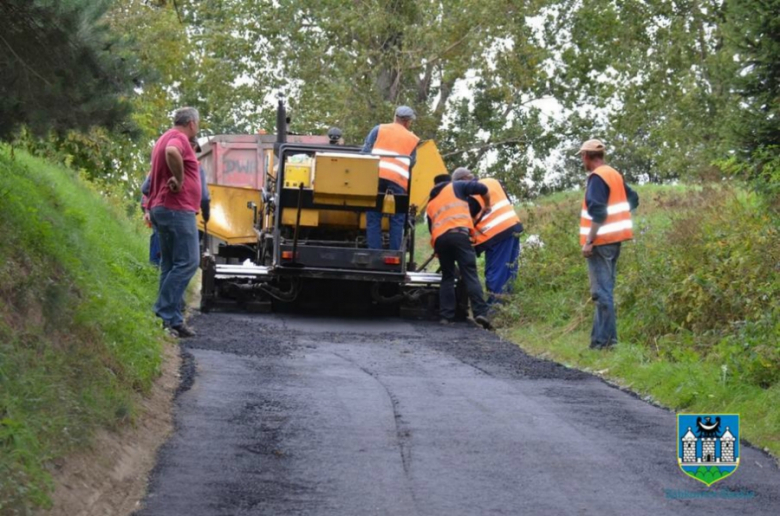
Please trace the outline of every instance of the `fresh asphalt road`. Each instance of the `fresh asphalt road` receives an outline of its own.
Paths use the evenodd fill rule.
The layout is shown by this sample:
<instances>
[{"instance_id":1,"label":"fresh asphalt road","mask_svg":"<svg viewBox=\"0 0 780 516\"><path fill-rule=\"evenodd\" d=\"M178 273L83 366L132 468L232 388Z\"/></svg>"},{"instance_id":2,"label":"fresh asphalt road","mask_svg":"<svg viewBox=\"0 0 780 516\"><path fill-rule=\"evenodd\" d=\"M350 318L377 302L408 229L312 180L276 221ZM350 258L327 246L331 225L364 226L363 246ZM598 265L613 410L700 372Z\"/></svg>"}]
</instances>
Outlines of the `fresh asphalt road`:
<instances>
[{"instance_id":1,"label":"fresh asphalt road","mask_svg":"<svg viewBox=\"0 0 780 516\"><path fill-rule=\"evenodd\" d=\"M140 516L259 515L554 515L577 514L610 515L780 515L780 472L771 457L742 445L740 466L734 474L709 488L681 473L676 460L676 419L673 413L651 405L583 373L531 357L491 333L462 324L449 326L392 319L340 319L282 315L209 314L196 317L193 324L200 336L187 341L183 389L176 402L176 432L162 448Z\"/></svg>"}]
</instances>

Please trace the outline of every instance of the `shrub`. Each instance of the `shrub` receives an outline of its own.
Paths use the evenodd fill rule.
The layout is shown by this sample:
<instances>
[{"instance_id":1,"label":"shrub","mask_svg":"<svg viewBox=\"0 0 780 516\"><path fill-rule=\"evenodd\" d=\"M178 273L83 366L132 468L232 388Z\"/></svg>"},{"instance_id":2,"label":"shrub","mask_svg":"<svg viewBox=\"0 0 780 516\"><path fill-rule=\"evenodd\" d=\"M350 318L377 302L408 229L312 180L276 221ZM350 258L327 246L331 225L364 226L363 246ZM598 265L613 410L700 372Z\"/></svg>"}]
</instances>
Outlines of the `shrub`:
<instances>
[{"instance_id":1,"label":"shrub","mask_svg":"<svg viewBox=\"0 0 780 516\"><path fill-rule=\"evenodd\" d=\"M640 344L661 358L674 362L711 361L726 368L728 374L765 388L780 382L780 310L776 301L780 298L779 268L780 242L777 220L767 210L763 197L728 184L699 187L640 187L641 205L635 217L635 241L624 244L618 267L616 298L620 339ZM527 210L522 215L527 234L538 234L545 246L523 249L519 276L510 306L505 309L505 317L543 322L555 326L590 327L593 307L589 302L586 265L581 255L577 235L581 193L573 192Z\"/></svg>"}]
</instances>

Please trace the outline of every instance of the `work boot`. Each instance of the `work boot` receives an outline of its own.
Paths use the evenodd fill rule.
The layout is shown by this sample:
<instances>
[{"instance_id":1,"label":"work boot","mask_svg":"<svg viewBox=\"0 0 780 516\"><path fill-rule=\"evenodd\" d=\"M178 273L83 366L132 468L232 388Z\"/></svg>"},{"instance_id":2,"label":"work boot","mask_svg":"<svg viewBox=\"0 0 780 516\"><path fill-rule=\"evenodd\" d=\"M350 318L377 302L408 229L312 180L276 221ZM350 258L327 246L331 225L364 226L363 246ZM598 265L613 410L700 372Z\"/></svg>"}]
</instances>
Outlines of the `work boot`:
<instances>
[{"instance_id":1,"label":"work boot","mask_svg":"<svg viewBox=\"0 0 780 516\"><path fill-rule=\"evenodd\" d=\"M491 323L487 317L483 315L477 315L474 320L478 324L483 328L487 330L493 330L493 327Z\"/></svg>"},{"instance_id":2,"label":"work boot","mask_svg":"<svg viewBox=\"0 0 780 516\"><path fill-rule=\"evenodd\" d=\"M168 327L168 330L171 335L178 338L188 338L196 336L195 332L183 323L178 325Z\"/></svg>"}]
</instances>

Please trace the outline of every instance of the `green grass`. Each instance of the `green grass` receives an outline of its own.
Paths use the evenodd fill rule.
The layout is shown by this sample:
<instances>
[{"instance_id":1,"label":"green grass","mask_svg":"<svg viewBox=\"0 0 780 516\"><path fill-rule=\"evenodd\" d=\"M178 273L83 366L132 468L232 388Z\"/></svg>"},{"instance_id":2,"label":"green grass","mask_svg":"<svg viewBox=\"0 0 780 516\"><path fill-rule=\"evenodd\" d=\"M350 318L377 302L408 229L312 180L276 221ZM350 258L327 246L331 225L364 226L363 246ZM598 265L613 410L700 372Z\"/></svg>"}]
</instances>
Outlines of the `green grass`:
<instances>
[{"instance_id":1,"label":"green grass","mask_svg":"<svg viewBox=\"0 0 780 516\"><path fill-rule=\"evenodd\" d=\"M9 148L0 145L0 225L3 229L0 249L0 514L26 513L31 507L47 507L51 490L50 463L71 451L88 446L96 428L115 428L133 422L135 394L147 392L160 367L163 337L150 309L156 293L157 278L155 270L147 264L148 233L127 218L122 207L109 204L90 183L79 180L73 172L17 151L13 157Z\"/></svg>"},{"instance_id":2,"label":"green grass","mask_svg":"<svg viewBox=\"0 0 780 516\"><path fill-rule=\"evenodd\" d=\"M529 352L595 373L677 411L741 413L741 437L780 456L780 306L780 271L776 267L780 249L779 223L761 207L759 200L747 191L727 184L715 186L646 186L639 188L642 203L634 218L636 241L624 245L618 268L616 297L620 343L613 351L597 352L588 349L593 310L589 297L586 264L580 253L576 232L582 192L561 192L519 210L528 235L539 234L545 247L524 250L515 291L497 317L502 333Z\"/></svg>"}]
</instances>

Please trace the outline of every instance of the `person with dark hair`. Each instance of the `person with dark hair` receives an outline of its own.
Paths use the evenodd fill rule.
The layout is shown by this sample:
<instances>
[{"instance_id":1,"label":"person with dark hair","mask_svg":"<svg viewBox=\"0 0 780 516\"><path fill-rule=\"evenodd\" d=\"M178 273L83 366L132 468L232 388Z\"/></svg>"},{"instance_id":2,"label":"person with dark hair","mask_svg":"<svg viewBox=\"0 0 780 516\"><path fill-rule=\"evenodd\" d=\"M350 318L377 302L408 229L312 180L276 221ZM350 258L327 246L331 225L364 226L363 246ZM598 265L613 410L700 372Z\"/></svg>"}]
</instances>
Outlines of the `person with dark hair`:
<instances>
[{"instance_id":1,"label":"person with dark hair","mask_svg":"<svg viewBox=\"0 0 780 516\"><path fill-rule=\"evenodd\" d=\"M449 175L444 174L434 177L435 185L430 193L426 212L434 250L438 257L442 272L442 278L440 286L440 308L441 324L448 324L455 320L456 305L455 282L458 269L471 303L474 321L486 329L491 329L491 324L487 316L488 308L477 273L476 255L472 243L474 227L467 199L473 195L480 195L486 206L490 206L490 193L487 187L475 181L452 181ZM482 214L489 213L487 207Z\"/></svg>"},{"instance_id":2,"label":"person with dark hair","mask_svg":"<svg viewBox=\"0 0 780 516\"><path fill-rule=\"evenodd\" d=\"M485 285L489 293L488 304L494 304L499 300L501 295L511 291L513 283L518 273L520 245L520 235L523 231L523 226L502 185L498 180L491 178L477 180L489 188L492 203L489 214L475 219L475 250L478 256L485 252ZM461 167L452 172L453 181L476 179L469 169ZM468 200L472 216L476 217L484 207L479 196L472 196Z\"/></svg>"},{"instance_id":3,"label":"person with dark hair","mask_svg":"<svg viewBox=\"0 0 780 516\"><path fill-rule=\"evenodd\" d=\"M397 195L406 194L409 190L410 173L416 161L416 150L419 138L409 129L416 118L415 112L409 106L399 106L395 112L394 123L376 125L370 132L365 141L362 153L380 155L379 170L379 193L384 194L388 192ZM366 216L366 235L368 247L374 249L382 249L382 219L383 215L381 211L367 211ZM402 246L403 234L406 215L401 212L390 216L389 226L390 250L400 250Z\"/></svg>"},{"instance_id":4,"label":"person with dark hair","mask_svg":"<svg viewBox=\"0 0 780 516\"><path fill-rule=\"evenodd\" d=\"M633 238L631 211L639 205L639 197L624 181L622 175L604 162L605 146L600 140L592 139L583 143L579 151L579 156L588 173L585 196L582 204L579 236L583 256L587 259L591 296L596 305L590 345L591 349L606 349L617 343L616 318L613 293L616 276L616 268L621 249L622 242Z\"/></svg>"},{"instance_id":5,"label":"person with dark hair","mask_svg":"<svg viewBox=\"0 0 780 516\"><path fill-rule=\"evenodd\" d=\"M184 293L190 281L198 269L200 258L198 235L195 215L200 208L202 189L198 162L189 140L196 137L199 129L199 115L196 109L185 106L174 113L174 126L163 134L155 144L152 154L152 170L150 176L149 210L153 227L159 235L161 250L160 283L157 300L154 306L155 314L163 320L163 326L173 335L181 338L195 336L194 332L185 325L181 304Z\"/></svg>"}]
</instances>

